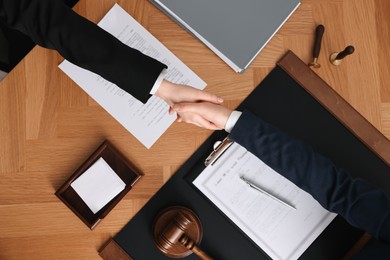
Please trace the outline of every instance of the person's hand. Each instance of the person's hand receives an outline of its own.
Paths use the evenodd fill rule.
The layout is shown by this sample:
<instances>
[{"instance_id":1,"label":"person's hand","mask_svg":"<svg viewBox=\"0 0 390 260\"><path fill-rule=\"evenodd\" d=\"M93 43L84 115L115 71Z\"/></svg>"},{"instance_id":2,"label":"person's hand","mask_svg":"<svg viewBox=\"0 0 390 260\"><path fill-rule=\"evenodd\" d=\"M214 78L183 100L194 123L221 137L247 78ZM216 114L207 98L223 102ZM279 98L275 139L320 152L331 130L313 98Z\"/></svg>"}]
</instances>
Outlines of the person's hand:
<instances>
[{"instance_id":1,"label":"person's hand","mask_svg":"<svg viewBox=\"0 0 390 260\"><path fill-rule=\"evenodd\" d=\"M212 130L220 130L224 128L232 110L226 107L208 102L201 102L199 103L179 103L174 105L173 109L178 115L178 122L184 122L193 124L197 126Z\"/></svg>"},{"instance_id":2,"label":"person's hand","mask_svg":"<svg viewBox=\"0 0 390 260\"><path fill-rule=\"evenodd\" d=\"M205 101L217 104L223 103L223 99L215 95L208 92L197 89L189 86L178 84L173 83L165 80L164 79L160 86L154 95L161 97L165 102L167 102L170 107L177 103L186 102L196 102ZM172 113L172 110L169 111Z\"/></svg>"}]
</instances>

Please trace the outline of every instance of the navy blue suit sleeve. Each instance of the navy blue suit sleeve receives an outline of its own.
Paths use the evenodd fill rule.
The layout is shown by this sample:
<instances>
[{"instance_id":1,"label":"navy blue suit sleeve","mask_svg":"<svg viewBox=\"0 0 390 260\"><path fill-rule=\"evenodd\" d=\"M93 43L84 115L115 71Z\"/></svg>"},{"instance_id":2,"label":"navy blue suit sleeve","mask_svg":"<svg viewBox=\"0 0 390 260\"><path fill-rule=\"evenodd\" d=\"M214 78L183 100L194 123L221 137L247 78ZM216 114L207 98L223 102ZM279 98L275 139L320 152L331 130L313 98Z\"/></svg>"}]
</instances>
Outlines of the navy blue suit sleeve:
<instances>
[{"instance_id":1,"label":"navy blue suit sleeve","mask_svg":"<svg viewBox=\"0 0 390 260\"><path fill-rule=\"evenodd\" d=\"M20 31L28 36L36 43L43 47L57 50L64 58L75 64L98 74L104 78L114 83L124 90L129 93L142 102L146 102L150 96L149 93L155 82L165 65L143 54L137 50L131 48L122 43L113 36L88 20L79 15L70 8L64 4L63 0L0 0L0 21L9 27Z\"/></svg>"},{"instance_id":2,"label":"navy blue suit sleeve","mask_svg":"<svg viewBox=\"0 0 390 260\"><path fill-rule=\"evenodd\" d=\"M358 228L366 231L375 237L390 244L390 197L384 192L371 186L366 182L360 179L354 179L349 176L345 170L337 167L327 158L317 153L309 146L301 142L290 137L281 131L263 121L258 117L248 111L244 111L231 133L230 137L268 165L314 197L323 207L342 216L352 225Z\"/></svg>"}]
</instances>

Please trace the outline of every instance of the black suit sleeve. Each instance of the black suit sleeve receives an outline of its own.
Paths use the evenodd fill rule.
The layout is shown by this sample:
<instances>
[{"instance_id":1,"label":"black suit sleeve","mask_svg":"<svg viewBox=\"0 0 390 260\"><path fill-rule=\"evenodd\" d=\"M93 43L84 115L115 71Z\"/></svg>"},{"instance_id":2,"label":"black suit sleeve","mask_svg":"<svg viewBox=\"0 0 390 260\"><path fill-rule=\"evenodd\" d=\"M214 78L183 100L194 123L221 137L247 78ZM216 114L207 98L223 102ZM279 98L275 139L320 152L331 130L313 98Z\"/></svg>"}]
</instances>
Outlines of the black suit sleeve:
<instances>
[{"instance_id":1,"label":"black suit sleeve","mask_svg":"<svg viewBox=\"0 0 390 260\"><path fill-rule=\"evenodd\" d=\"M43 47L57 50L64 58L77 65L96 73L115 84L142 102L146 102L149 97L149 92L165 65L145 55L138 51L127 46L99 27L76 13L70 8L64 4L62 0L0 0L0 20L9 27L16 29L31 37L33 41Z\"/></svg>"},{"instance_id":2,"label":"black suit sleeve","mask_svg":"<svg viewBox=\"0 0 390 260\"><path fill-rule=\"evenodd\" d=\"M310 194L325 208L342 216L352 225L366 231L375 237L390 244L390 197L384 192L371 186L366 182L360 179L353 179L347 174L345 170L337 167L328 159L317 153L309 146L301 142L290 137L286 134L266 123L259 118L248 111L244 111L231 133L230 137L260 159L269 166Z\"/></svg>"}]
</instances>

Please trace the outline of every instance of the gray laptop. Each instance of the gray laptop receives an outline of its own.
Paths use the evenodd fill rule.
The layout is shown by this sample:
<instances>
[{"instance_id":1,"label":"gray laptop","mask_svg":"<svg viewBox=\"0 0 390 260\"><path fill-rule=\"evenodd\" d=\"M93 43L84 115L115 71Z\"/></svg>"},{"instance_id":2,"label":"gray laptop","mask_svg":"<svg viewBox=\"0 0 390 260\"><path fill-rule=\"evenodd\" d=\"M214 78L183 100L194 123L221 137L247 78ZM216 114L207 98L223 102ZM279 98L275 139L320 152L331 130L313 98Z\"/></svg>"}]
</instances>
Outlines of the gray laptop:
<instances>
[{"instance_id":1,"label":"gray laptop","mask_svg":"<svg viewBox=\"0 0 390 260\"><path fill-rule=\"evenodd\" d=\"M245 70L257 55L300 4L300 0L149 0L179 24L190 32L205 44L238 73Z\"/></svg>"}]
</instances>

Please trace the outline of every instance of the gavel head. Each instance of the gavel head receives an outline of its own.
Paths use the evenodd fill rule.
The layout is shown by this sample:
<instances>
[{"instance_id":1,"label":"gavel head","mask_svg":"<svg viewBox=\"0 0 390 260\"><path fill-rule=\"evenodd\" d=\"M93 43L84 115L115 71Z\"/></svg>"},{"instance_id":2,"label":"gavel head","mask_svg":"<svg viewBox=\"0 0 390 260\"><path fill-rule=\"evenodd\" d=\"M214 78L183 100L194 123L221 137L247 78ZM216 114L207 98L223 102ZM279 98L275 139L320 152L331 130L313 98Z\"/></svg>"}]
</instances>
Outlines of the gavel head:
<instances>
[{"instance_id":1,"label":"gavel head","mask_svg":"<svg viewBox=\"0 0 390 260\"><path fill-rule=\"evenodd\" d=\"M162 233L158 236L156 243L160 249L161 250L167 252L169 252L172 247L179 243L181 238L186 235L185 233L189 226L192 222L186 215L186 213L179 211L176 215L169 223L164 229Z\"/></svg>"},{"instance_id":2,"label":"gavel head","mask_svg":"<svg viewBox=\"0 0 390 260\"><path fill-rule=\"evenodd\" d=\"M194 243L199 244L202 236L202 228L199 219L194 212L186 208L180 206L168 208L160 213L156 218L153 225L153 233L155 245L161 252L170 257L176 258L185 257L193 252L183 244Z\"/></svg>"}]
</instances>

